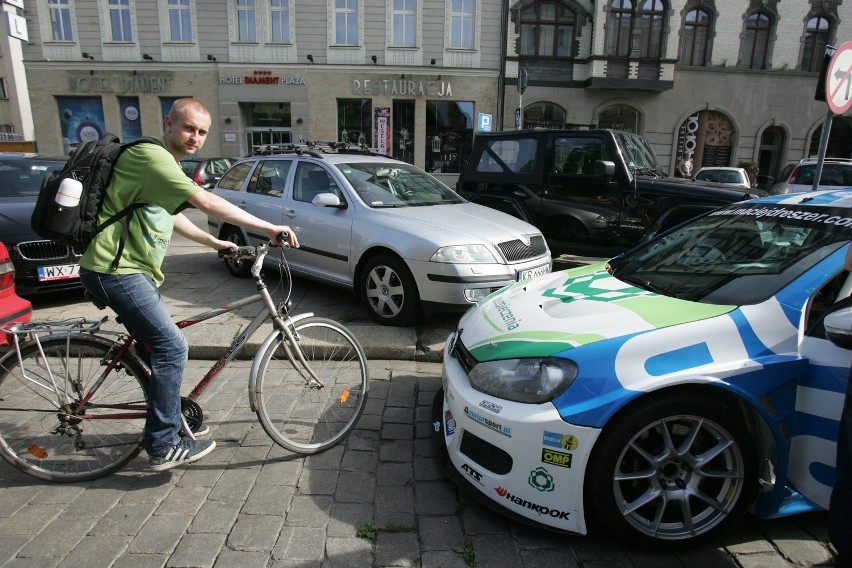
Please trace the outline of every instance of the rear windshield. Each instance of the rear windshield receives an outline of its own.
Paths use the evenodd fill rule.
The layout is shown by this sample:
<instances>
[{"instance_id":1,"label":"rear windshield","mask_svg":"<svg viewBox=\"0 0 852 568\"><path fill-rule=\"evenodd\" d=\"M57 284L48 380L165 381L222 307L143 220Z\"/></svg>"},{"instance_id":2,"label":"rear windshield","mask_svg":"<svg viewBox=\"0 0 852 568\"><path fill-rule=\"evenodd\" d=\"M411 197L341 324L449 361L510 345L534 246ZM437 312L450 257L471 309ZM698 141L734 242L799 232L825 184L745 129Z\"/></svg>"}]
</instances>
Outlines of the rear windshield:
<instances>
[{"instance_id":1,"label":"rear windshield","mask_svg":"<svg viewBox=\"0 0 852 568\"><path fill-rule=\"evenodd\" d=\"M819 185L822 186L852 186L852 163L848 164L824 163ZM800 184L813 185L816 165L801 165L799 169L795 183Z\"/></svg>"}]
</instances>

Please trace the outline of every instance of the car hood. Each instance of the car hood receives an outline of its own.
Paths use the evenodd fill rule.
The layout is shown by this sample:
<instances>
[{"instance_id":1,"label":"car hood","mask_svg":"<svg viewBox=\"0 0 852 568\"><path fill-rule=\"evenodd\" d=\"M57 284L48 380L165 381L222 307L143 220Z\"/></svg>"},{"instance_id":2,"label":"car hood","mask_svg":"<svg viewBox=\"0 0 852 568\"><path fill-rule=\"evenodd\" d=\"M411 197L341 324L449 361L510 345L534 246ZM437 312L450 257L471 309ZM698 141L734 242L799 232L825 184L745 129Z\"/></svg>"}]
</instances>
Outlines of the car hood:
<instances>
[{"instance_id":1,"label":"car hood","mask_svg":"<svg viewBox=\"0 0 852 568\"><path fill-rule=\"evenodd\" d=\"M537 235L541 232L529 223L493 209L472 203L452 204L394 208L373 209L381 213L388 219L396 219L407 224L416 223L423 227L430 228L440 232L444 239L451 238L454 234L460 243L471 243L485 240L489 242L502 242L521 235Z\"/></svg>"},{"instance_id":2,"label":"car hood","mask_svg":"<svg viewBox=\"0 0 852 568\"><path fill-rule=\"evenodd\" d=\"M0 201L0 240L5 243L10 243L14 244L19 242L33 240L43 240L31 229L31 218L35 203L31 199L11 198L5 198Z\"/></svg>"},{"instance_id":3,"label":"car hood","mask_svg":"<svg viewBox=\"0 0 852 568\"><path fill-rule=\"evenodd\" d=\"M549 356L598 342L714 317L730 312L735 306L710 305L682 300L650 292L618 280L606 272L604 262L585 267L553 273L507 287L485 299L463 316L459 324L463 344L478 361L525 357Z\"/></svg>"}]
</instances>

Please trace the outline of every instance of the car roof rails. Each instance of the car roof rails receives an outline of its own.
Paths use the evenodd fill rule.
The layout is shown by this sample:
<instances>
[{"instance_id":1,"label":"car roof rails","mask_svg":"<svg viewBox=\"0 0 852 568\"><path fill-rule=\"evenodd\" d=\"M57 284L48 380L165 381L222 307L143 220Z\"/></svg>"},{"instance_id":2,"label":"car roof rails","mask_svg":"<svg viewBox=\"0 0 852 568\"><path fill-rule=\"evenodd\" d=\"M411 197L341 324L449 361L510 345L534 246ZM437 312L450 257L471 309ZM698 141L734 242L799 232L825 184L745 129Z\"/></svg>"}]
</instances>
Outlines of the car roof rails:
<instances>
[{"instance_id":1,"label":"car roof rails","mask_svg":"<svg viewBox=\"0 0 852 568\"><path fill-rule=\"evenodd\" d=\"M378 148L373 148L369 147L365 144L329 141L309 141L305 144L310 148L326 154L341 153L349 153L369 155L384 156L384 154L380 154Z\"/></svg>"}]
</instances>

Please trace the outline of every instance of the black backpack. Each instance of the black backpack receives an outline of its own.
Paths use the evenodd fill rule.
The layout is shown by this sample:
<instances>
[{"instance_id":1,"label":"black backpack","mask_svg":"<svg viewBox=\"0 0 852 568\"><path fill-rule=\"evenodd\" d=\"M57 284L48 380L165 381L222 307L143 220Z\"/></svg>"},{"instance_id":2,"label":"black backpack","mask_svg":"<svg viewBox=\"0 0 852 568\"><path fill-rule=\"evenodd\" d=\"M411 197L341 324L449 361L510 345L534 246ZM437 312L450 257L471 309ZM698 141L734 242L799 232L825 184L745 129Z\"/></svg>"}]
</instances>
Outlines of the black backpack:
<instances>
[{"instance_id":1,"label":"black backpack","mask_svg":"<svg viewBox=\"0 0 852 568\"><path fill-rule=\"evenodd\" d=\"M49 173L44 180L31 219L31 226L36 233L44 238L71 246L87 246L95 236L106 227L124 218L124 223L117 256L112 266L112 271L117 268L129 230L129 222L132 212L145 204L132 204L98 225L98 218L112 174L114 163L122 152L129 147L141 143L160 144L155 138L144 137L122 145L116 135L107 133L98 140L84 143L71 156L62 170ZM61 195L60 188L66 179L78 180L82 185L82 191L76 204L74 195L69 202L65 195Z\"/></svg>"}]
</instances>

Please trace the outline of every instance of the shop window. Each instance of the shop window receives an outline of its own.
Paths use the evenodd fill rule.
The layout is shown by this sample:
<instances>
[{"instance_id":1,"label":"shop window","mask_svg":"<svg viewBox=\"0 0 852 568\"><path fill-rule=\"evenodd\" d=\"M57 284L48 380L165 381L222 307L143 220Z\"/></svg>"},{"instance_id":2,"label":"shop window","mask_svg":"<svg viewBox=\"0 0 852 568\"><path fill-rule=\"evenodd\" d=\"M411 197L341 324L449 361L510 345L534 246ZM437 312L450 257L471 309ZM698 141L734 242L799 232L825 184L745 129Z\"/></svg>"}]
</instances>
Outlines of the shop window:
<instances>
[{"instance_id":1,"label":"shop window","mask_svg":"<svg viewBox=\"0 0 852 568\"><path fill-rule=\"evenodd\" d=\"M575 38L575 13L560 3L554 2L537 2L523 9L520 15L520 55L529 57L568 58L572 57Z\"/></svg>"},{"instance_id":2,"label":"shop window","mask_svg":"<svg viewBox=\"0 0 852 568\"><path fill-rule=\"evenodd\" d=\"M523 128L546 128L557 129L565 127L566 115L565 110L561 107L552 103L544 102L526 106L523 110Z\"/></svg>"},{"instance_id":3,"label":"shop window","mask_svg":"<svg viewBox=\"0 0 852 568\"><path fill-rule=\"evenodd\" d=\"M344 46L355 46L359 45L359 0L334 0L334 29L335 45Z\"/></svg>"},{"instance_id":4,"label":"shop window","mask_svg":"<svg viewBox=\"0 0 852 568\"><path fill-rule=\"evenodd\" d=\"M474 102L466 102L427 101L426 114L426 171L430 172L459 173L469 158L473 137L474 113Z\"/></svg>"},{"instance_id":5,"label":"shop window","mask_svg":"<svg viewBox=\"0 0 852 568\"><path fill-rule=\"evenodd\" d=\"M393 0L391 17L392 35L392 47L416 47L417 19L417 0Z\"/></svg>"},{"instance_id":6,"label":"shop window","mask_svg":"<svg viewBox=\"0 0 852 568\"><path fill-rule=\"evenodd\" d=\"M48 4L53 41L65 41L70 42L74 41L72 30L72 21L70 0L48 0Z\"/></svg>"},{"instance_id":7,"label":"shop window","mask_svg":"<svg viewBox=\"0 0 852 568\"><path fill-rule=\"evenodd\" d=\"M192 25L192 18L190 0L168 0L168 11L169 31L170 41L177 42L193 42Z\"/></svg>"},{"instance_id":8,"label":"shop window","mask_svg":"<svg viewBox=\"0 0 852 568\"><path fill-rule=\"evenodd\" d=\"M666 4L661 0L612 0L609 7L609 24L607 34L608 55L621 57L660 58L663 41L665 22Z\"/></svg>"},{"instance_id":9,"label":"shop window","mask_svg":"<svg viewBox=\"0 0 852 568\"><path fill-rule=\"evenodd\" d=\"M118 97L121 127L121 140L125 142L134 140L142 136L141 119L139 98L135 96L129 96L125 97Z\"/></svg>"},{"instance_id":10,"label":"shop window","mask_svg":"<svg viewBox=\"0 0 852 568\"><path fill-rule=\"evenodd\" d=\"M678 140L677 163L680 173L686 177L705 166L731 166L733 157L733 144L735 137L734 125L730 118L721 112L713 111L701 111L687 118L679 129Z\"/></svg>"},{"instance_id":11,"label":"shop window","mask_svg":"<svg viewBox=\"0 0 852 568\"><path fill-rule=\"evenodd\" d=\"M697 66L706 66L709 61L711 38L711 29L712 17L708 11L703 9L695 9L688 12L685 17L682 33L682 42L679 62L684 65Z\"/></svg>"},{"instance_id":12,"label":"shop window","mask_svg":"<svg viewBox=\"0 0 852 568\"><path fill-rule=\"evenodd\" d=\"M237 30L237 41L242 42L254 43L257 41L256 32L256 0L236 0Z\"/></svg>"},{"instance_id":13,"label":"shop window","mask_svg":"<svg viewBox=\"0 0 852 568\"><path fill-rule=\"evenodd\" d=\"M371 99L338 99L337 119L338 127L338 140L352 144L373 145L372 132Z\"/></svg>"},{"instance_id":14,"label":"shop window","mask_svg":"<svg viewBox=\"0 0 852 568\"><path fill-rule=\"evenodd\" d=\"M745 33L743 37L741 59L741 65L746 68L753 69L765 69L769 59L770 40L772 29L772 19L768 14L761 12L757 12L750 15L747 19L745 26Z\"/></svg>"},{"instance_id":15,"label":"shop window","mask_svg":"<svg viewBox=\"0 0 852 568\"><path fill-rule=\"evenodd\" d=\"M133 42L133 30L131 14L130 0L108 0L107 10L110 27L110 41L115 42Z\"/></svg>"},{"instance_id":16,"label":"shop window","mask_svg":"<svg viewBox=\"0 0 852 568\"><path fill-rule=\"evenodd\" d=\"M614 105L605 109L599 113L598 122L598 128L611 129L640 134L639 113L635 108L625 105Z\"/></svg>"},{"instance_id":17,"label":"shop window","mask_svg":"<svg viewBox=\"0 0 852 568\"><path fill-rule=\"evenodd\" d=\"M781 127L773 126L765 129L762 134L758 158L758 173L756 183L756 189L769 190L775 182L781 167L782 152L786 144L786 136L784 131Z\"/></svg>"},{"instance_id":18,"label":"shop window","mask_svg":"<svg viewBox=\"0 0 852 568\"><path fill-rule=\"evenodd\" d=\"M288 44L292 43L290 29L291 16L290 9L290 0L270 0L270 27L271 35L270 40L274 43L279 43Z\"/></svg>"},{"instance_id":19,"label":"shop window","mask_svg":"<svg viewBox=\"0 0 852 568\"><path fill-rule=\"evenodd\" d=\"M475 45L474 37L476 0L451 0L450 11L450 48L459 49L474 49Z\"/></svg>"},{"instance_id":20,"label":"shop window","mask_svg":"<svg viewBox=\"0 0 852 568\"><path fill-rule=\"evenodd\" d=\"M392 156L396 159L413 164L414 160L415 102L408 100L395 100L392 107L393 129L394 140Z\"/></svg>"},{"instance_id":21,"label":"shop window","mask_svg":"<svg viewBox=\"0 0 852 568\"><path fill-rule=\"evenodd\" d=\"M95 97L56 97L58 119L60 127L64 155L69 155L70 151L85 142L98 140L106 132L102 101L100 96Z\"/></svg>"},{"instance_id":22,"label":"shop window","mask_svg":"<svg viewBox=\"0 0 852 568\"><path fill-rule=\"evenodd\" d=\"M824 55L831 36L831 25L828 19L824 17L815 17L808 20L806 27L800 67L802 71L806 71L817 72L821 70Z\"/></svg>"}]
</instances>

